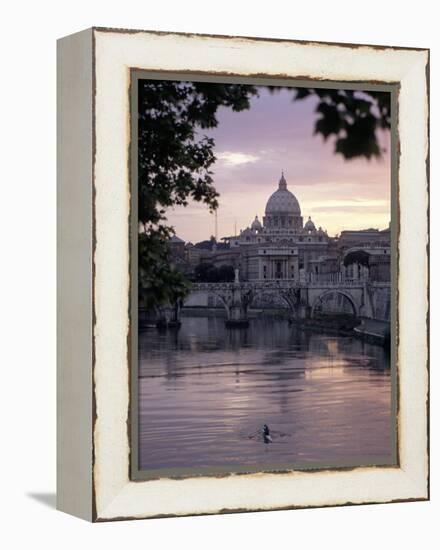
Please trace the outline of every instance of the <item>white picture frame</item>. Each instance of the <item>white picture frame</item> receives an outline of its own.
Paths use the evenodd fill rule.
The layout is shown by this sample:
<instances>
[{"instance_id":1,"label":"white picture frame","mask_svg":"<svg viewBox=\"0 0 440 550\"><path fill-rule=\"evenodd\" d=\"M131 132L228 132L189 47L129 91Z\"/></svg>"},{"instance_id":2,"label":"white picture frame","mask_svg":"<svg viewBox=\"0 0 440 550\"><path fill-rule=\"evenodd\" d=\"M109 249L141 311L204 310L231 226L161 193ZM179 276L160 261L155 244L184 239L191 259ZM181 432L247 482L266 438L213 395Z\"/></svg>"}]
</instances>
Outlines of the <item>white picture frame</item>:
<instances>
[{"instance_id":1,"label":"white picture frame","mask_svg":"<svg viewBox=\"0 0 440 550\"><path fill-rule=\"evenodd\" d=\"M91 521L143 518L419 500L429 499L429 441L428 424L429 382L428 336L429 156L428 130L429 110L429 50L296 41L180 34L95 28L61 39L58 44L58 480L57 499L59 509ZM130 75L132 69L181 73L319 80L353 83L372 82L397 85L398 176L397 213L398 220L397 323L398 345L395 353L398 369L398 466L386 467L362 467L332 470L237 474L179 479L132 480L130 476L130 162Z\"/></svg>"}]
</instances>

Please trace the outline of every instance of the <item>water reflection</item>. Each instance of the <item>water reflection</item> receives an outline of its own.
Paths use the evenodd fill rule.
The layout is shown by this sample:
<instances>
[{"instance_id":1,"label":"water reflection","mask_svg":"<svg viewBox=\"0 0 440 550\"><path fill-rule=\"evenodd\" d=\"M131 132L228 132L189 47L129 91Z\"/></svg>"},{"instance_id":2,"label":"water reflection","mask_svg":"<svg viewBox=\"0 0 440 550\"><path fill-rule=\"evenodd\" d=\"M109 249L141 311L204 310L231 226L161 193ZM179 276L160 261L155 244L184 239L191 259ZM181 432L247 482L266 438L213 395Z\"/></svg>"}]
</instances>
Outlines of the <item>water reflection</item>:
<instances>
[{"instance_id":1,"label":"water reflection","mask_svg":"<svg viewBox=\"0 0 440 550\"><path fill-rule=\"evenodd\" d=\"M180 331L158 332L154 330L141 333L139 337L139 461L141 469L192 467L196 468L264 464L325 464L350 460L368 463L386 462L392 459L391 436L391 386L389 358L383 349L351 338L310 333L288 325L286 321L262 318L253 320L246 330L225 330L223 318L184 318ZM265 445L259 437L250 437L267 423L275 435L270 445Z\"/></svg>"}]
</instances>

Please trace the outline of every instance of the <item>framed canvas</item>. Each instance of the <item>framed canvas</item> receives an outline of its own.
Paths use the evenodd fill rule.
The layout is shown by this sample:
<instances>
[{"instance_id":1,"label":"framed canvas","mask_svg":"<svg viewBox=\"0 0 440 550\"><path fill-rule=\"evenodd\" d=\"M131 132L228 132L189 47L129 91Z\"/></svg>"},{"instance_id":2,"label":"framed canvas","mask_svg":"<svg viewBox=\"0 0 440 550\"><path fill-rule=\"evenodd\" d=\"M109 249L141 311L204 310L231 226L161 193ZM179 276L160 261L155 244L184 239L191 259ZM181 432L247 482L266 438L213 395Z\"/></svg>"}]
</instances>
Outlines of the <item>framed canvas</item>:
<instances>
[{"instance_id":1,"label":"framed canvas","mask_svg":"<svg viewBox=\"0 0 440 550\"><path fill-rule=\"evenodd\" d=\"M423 500L429 499L428 221L429 203L429 50L94 28L60 39L58 46L58 509L92 521L99 521Z\"/></svg>"}]
</instances>

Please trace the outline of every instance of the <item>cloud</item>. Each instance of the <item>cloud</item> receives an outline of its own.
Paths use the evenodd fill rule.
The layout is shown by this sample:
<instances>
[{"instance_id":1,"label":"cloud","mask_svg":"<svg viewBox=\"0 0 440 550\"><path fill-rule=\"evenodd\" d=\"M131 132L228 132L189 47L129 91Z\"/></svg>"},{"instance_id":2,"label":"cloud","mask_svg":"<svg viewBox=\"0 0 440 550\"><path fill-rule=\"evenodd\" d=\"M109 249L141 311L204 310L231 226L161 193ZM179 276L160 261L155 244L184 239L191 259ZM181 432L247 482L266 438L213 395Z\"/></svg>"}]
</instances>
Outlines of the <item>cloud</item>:
<instances>
[{"instance_id":1,"label":"cloud","mask_svg":"<svg viewBox=\"0 0 440 550\"><path fill-rule=\"evenodd\" d=\"M319 202L313 201L304 201L304 203L310 210L319 211L332 209L367 208L389 208L389 201L382 199L370 199L354 198L352 199L324 199Z\"/></svg>"},{"instance_id":2,"label":"cloud","mask_svg":"<svg viewBox=\"0 0 440 550\"><path fill-rule=\"evenodd\" d=\"M237 166L250 163L256 162L260 158L258 156L239 152L223 151L225 152L220 152L216 154L217 159L223 161L226 165L233 166Z\"/></svg>"},{"instance_id":3,"label":"cloud","mask_svg":"<svg viewBox=\"0 0 440 550\"><path fill-rule=\"evenodd\" d=\"M314 214L327 213L331 213L333 212L339 215L342 213L356 213L361 216L364 213L380 213L389 214L389 210L386 206L380 207L361 205L355 206L324 206L311 208L307 211Z\"/></svg>"}]
</instances>

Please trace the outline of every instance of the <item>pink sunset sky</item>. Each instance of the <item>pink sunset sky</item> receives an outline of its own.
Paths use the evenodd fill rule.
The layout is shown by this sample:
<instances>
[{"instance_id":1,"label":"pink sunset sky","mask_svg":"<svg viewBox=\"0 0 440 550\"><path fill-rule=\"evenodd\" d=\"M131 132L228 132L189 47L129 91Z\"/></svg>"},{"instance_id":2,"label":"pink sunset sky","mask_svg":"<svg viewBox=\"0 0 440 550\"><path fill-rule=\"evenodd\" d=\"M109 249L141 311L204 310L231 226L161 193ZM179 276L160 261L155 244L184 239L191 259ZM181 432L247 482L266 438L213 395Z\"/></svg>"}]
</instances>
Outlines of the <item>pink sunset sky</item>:
<instances>
[{"instance_id":1,"label":"pink sunset sky","mask_svg":"<svg viewBox=\"0 0 440 550\"><path fill-rule=\"evenodd\" d=\"M386 228L390 220L390 132L381 132L380 141L385 151L380 160L357 159L348 161L335 154L332 139L324 142L321 136L312 134L318 114L314 113L317 102L315 96L293 102L294 91L284 89L272 94L265 88L259 88L259 97L252 98L250 110L236 113L226 107L218 110L219 127L203 133L215 139L215 154L217 159L212 168L215 187L220 194L218 216L218 238L233 235L235 223L238 231L249 226L256 214L262 220L267 199L278 187L278 181L283 170L290 191L297 197L305 222L310 215L317 228L321 226L332 236L344 229ZM168 219L179 237L186 241L196 242L207 239L215 233L215 218L204 205L192 202L185 208L177 208L168 212Z\"/></svg>"}]
</instances>

